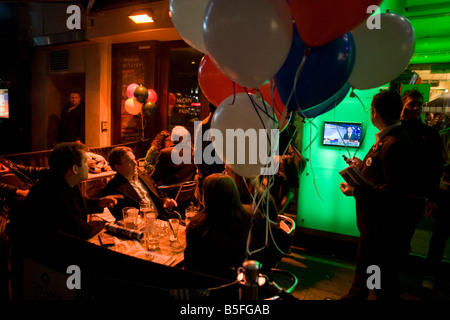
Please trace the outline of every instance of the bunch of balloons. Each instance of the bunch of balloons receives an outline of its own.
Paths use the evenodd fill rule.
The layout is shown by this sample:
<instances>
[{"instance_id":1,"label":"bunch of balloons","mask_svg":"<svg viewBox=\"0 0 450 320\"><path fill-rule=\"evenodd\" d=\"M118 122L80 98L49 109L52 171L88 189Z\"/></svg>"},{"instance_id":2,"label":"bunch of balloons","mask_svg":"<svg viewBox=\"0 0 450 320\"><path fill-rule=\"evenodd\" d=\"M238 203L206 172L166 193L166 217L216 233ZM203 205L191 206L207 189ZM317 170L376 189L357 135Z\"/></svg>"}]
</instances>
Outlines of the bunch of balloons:
<instances>
[{"instance_id":1,"label":"bunch of balloons","mask_svg":"<svg viewBox=\"0 0 450 320\"><path fill-rule=\"evenodd\" d=\"M223 117L226 112L237 112L223 103L235 103L236 99L227 99L242 93L253 94L253 99L259 99L273 109L274 115L281 123L281 127L286 126L285 118L286 112L296 112L303 117L315 117L334 108L344 99L351 89L371 89L392 81L406 69L413 54L415 42L414 31L409 21L403 16L393 13L380 13L378 6L382 0L244 0L169 0L171 17L175 27L186 43L205 54L199 66L198 79L200 87L209 101L218 107L230 110L219 112ZM229 122L230 130L237 125ZM216 116L213 121L219 121Z\"/></svg>"},{"instance_id":2,"label":"bunch of balloons","mask_svg":"<svg viewBox=\"0 0 450 320\"><path fill-rule=\"evenodd\" d=\"M127 96L128 98L125 103L125 110L129 113L133 115L137 115L141 113L144 117L149 117L155 114L157 110L157 104L156 106L157 96L155 90L147 88L141 85L135 84L137 83L133 83L127 86Z\"/></svg>"}]
</instances>

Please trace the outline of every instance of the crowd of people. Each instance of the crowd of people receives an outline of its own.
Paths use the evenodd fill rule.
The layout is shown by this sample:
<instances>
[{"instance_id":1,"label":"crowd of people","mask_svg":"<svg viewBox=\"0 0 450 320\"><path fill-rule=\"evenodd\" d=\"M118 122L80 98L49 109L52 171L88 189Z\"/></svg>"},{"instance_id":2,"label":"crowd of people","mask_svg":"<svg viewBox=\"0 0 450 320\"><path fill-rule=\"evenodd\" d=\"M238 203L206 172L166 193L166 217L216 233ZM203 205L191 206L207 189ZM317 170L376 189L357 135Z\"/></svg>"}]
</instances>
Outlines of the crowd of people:
<instances>
[{"instance_id":1,"label":"crowd of people","mask_svg":"<svg viewBox=\"0 0 450 320\"><path fill-rule=\"evenodd\" d=\"M271 270L291 248L292 238L280 228L278 215L298 185L298 179L292 179L292 164L297 175L304 170L304 159L287 145L288 154L280 156L280 171L270 189L266 177L242 178L226 164L207 166L194 163L194 149L208 147L210 142L200 138L201 144L192 145L188 129L177 125L171 132L163 131L157 135L146 155L144 170L139 169L133 150L125 146L114 147L110 152L107 163L115 173L98 198L88 198L81 193L79 184L87 179L89 171L85 145L79 141L61 142L50 152L48 169L16 165L5 159L0 159L0 196L7 206L16 207L18 222L28 225L54 228L84 239L89 239L103 228L105 222L99 219L86 219L91 212L102 212L106 206L117 220L121 220L123 207L139 207L139 201L148 200L158 212L158 218L167 220L178 202L160 190L158 186L198 180L198 191L195 196L199 212L191 221L186 230L185 268L230 279L236 279L236 271L246 259L261 261L265 273L269 274ZM346 161L358 168L369 184L353 185L346 182L341 183L340 189L345 196L354 197L356 205L357 223L360 234L354 281L344 300L366 300L369 293L367 268L372 265L380 266L382 275L380 288L374 288L378 299L397 300L400 294L399 273L402 263L410 252L410 242L421 218L425 215L435 217L435 226L429 252L429 282L436 276L449 234L450 150L449 129L438 131L421 120L423 99L418 91L410 91L401 95L391 91L384 91L374 95L370 111L372 124L379 129L375 143L363 159L353 158ZM215 107L211 106L210 113L195 132L205 132L210 126ZM172 156L173 152L190 160L186 163L177 163Z\"/></svg>"}]
</instances>

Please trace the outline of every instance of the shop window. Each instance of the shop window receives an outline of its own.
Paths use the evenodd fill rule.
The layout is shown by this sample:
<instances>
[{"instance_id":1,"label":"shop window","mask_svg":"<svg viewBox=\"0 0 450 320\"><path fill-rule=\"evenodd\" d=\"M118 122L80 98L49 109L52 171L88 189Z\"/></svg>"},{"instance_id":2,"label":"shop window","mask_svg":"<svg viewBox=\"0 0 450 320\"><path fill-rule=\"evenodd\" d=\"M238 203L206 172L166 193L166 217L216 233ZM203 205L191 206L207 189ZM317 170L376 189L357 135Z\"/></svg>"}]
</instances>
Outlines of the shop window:
<instances>
[{"instance_id":1,"label":"shop window","mask_svg":"<svg viewBox=\"0 0 450 320\"><path fill-rule=\"evenodd\" d=\"M199 63L204 55L192 48L172 48L170 51L170 64L168 90L169 90L168 117L168 130L170 131L174 126L179 125L186 127L190 132L192 138L194 133L194 121L198 121L204 118L202 110L208 109L198 83L198 73Z\"/></svg>"}]
</instances>

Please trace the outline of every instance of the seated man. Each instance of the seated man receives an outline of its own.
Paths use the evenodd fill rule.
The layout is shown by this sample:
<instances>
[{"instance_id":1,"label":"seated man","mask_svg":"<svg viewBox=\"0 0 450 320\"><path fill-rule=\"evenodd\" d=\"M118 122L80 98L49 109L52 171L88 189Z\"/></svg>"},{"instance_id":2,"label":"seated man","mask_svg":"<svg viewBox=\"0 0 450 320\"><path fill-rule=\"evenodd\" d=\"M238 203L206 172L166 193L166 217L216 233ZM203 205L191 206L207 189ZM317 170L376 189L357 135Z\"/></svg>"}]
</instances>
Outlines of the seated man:
<instances>
[{"instance_id":1,"label":"seated man","mask_svg":"<svg viewBox=\"0 0 450 320\"><path fill-rule=\"evenodd\" d=\"M50 169L43 167L24 166L22 165L16 164L2 157L0 159L0 198L5 200L5 204L9 207L14 206L24 200L33 184Z\"/></svg>"},{"instance_id":2,"label":"seated man","mask_svg":"<svg viewBox=\"0 0 450 320\"><path fill-rule=\"evenodd\" d=\"M151 176L154 182L158 185L170 185L194 180L196 172L196 165L194 164L193 151L189 132L184 126L175 126L172 131L171 136L173 145L168 148L162 149L159 155ZM191 154L184 154L186 150ZM179 159L182 163L176 163Z\"/></svg>"},{"instance_id":3,"label":"seated man","mask_svg":"<svg viewBox=\"0 0 450 320\"><path fill-rule=\"evenodd\" d=\"M147 173L139 171L136 160L131 148L122 146L113 148L110 153L108 159L109 164L112 169L117 172L114 178L110 180L103 191L103 195L121 194L124 198L110 211L117 220L123 220L122 211L123 207L132 207L139 208L139 202L145 199L151 202L158 212L158 218L165 219L169 217L166 208L170 210L177 205L174 199L168 199L167 195L160 193L158 189L151 178Z\"/></svg>"},{"instance_id":4,"label":"seated man","mask_svg":"<svg viewBox=\"0 0 450 320\"><path fill-rule=\"evenodd\" d=\"M87 179L89 169L87 165L87 158L84 144L73 142L58 144L51 152L49 158L49 163L50 169L30 190L25 200L24 207L24 211L20 218L23 223L34 228L36 225L53 228L84 239L90 238L102 229L104 225L104 221L93 221L87 222L87 216L89 213L102 212L104 207L113 207L117 202L118 196L111 196L98 199L85 199L80 192L79 183Z\"/></svg>"}]
</instances>

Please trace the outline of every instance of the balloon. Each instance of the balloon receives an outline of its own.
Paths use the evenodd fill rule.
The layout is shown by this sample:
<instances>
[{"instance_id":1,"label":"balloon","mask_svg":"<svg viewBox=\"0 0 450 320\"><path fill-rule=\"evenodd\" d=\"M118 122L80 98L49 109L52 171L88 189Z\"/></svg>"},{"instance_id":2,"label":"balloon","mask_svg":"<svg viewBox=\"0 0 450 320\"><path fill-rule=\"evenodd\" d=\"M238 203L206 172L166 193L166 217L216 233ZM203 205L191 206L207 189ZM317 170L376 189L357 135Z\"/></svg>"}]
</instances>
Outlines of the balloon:
<instances>
[{"instance_id":1,"label":"balloon","mask_svg":"<svg viewBox=\"0 0 450 320\"><path fill-rule=\"evenodd\" d=\"M155 114L157 110L157 106L154 102L148 101L142 107L142 114L146 117L150 117Z\"/></svg>"},{"instance_id":2,"label":"balloon","mask_svg":"<svg viewBox=\"0 0 450 320\"><path fill-rule=\"evenodd\" d=\"M201 89L206 98L214 105L217 106L226 98L231 95L235 93L241 93L246 92L244 87L240 85L235 83L227 77L219 70L211 59L209 55L205 55L202 59L199 65L198 76L198 82Z\"/></svg>"},{"instance_id":3,"label":"balloon","mask_svg":"<svg viewBox=\"0 0 450 320\"><path fill-rule=\"evenodd\" d=\"M125 110L129 113L133 115L137 115L141 111L142 103L139 102L132 98L130 98L125 101Z\"/></svg>"},{"instance_id":4,"label":"balloon","mask_svg":"<svg viewBox=\"0 0 450 320\"><path fill-rule=\"evenodd\" d=\"M184 41L192 47L201 52L206 53L206 49L204 44L202 27L205 13L209 0L170 0L169 7L173 24Z\"/></svg>"},{"instance_id":5,"label":"balloon","mask_svg":"<svg viewBox=\"0 0 450 320\"><path fill-rule=\"evenodd\" d=\"M295 29L291 50L288 57L282 67L276 75L276 85L283 103L287 106L288 110L295 111L299 109L304 110L319 104L324 101L330 98L339 91L346 82L351 73L355 58L355 47L352 34L350 33L343 35L325 45L308 49L307 45L302 40ZM298 70L303 58L304 64L295 83L296 75Z\"/></svg>"},{"instance_id":6,"label":"balloon","mask_svg":"<svg viewBox=\"0 0 450 320\"><path fill-rule=\"evenodd\" d=\"M281 99L278 92L276 85L273 85L272 89L272 81L268 81L258 89L264 101L268 103L274 110L275 115L278 121L282 121L283 114L286 108ZM280 131L284 130L287 125L288 125L289 121L289 117L287 115L284 120L280 125Z\"/></svg>"},{"instance_id":7,"label":"balloon","mask_svg":"<svg viewBox=\"0 0 450 320\"><path fill-rule=\"evenodd\" d=\"M292 40L292 20L289 8L285 1L275 0L215 0L209 2L205 15L203 26L203 32L206 49L211 58L222 73L235 82L245 87L252 88L257 88L273 77L282 65L288 55Z\"/></svg>"},{"instance_id":8,"label":"balloon","mask_svg":"<svg viewBox=\"0 0 450 320\"><path fill-rule=\"evenodd\" d=\"M274 151L278 143L279 135L271 136L271 130L274 125L273 118L274 116L271 108L265 108L261 100L256 95L244 93L240 93L227 97L217 108L213 117L211 128L216 131L212 131L214 149L221 160L235 172L239 175L246 178L261 175L261 170L272 158L271 145ZM258 139L253 140L251 139L244 140L245 135ZM259 129L266 129L267 132L259 133ZM267 109L267 113L261 111ZM244 144L239 144L240 140ZM264 155L262 159L260 153ZM239 132L240 128L244 131Z\"/></svg>"},{"instance_id":9,"label":"balloon","mask_svg":"<svg viewBox=\"0 0 450 320\"><path fill-rule=\"evenodd\" d=\"M148 101L156 103L157 99L157 94L154 89L149 89L147 90L148 92L148 97L146 101Z\"/></svg>"},{"instance_id":10,"label":"balloon","mask_svg":"<svg viewBox=\"0 0 450 320\"><path fill-rule=\"evenodd\" d=\"M394 13L384 13L379 16L381 29L368 29L365 23L361 24L352 32L355 40L355 45L357 53L353 70L348 80L352 87L358 89L368 89L377 87L387 83L393 80L404 71L409 64L414 51L415 41L414 30L407 18ZM378 16L373 16L374 20Z\"/></svg>"},{"instance_id":11,"label":"balloon","mask_svg":"<svg viewBox=\"0 0 450 320\"><path fill-rule=\"evenodd\" d=\"M144 86L140 85L141 86L136 87L134 91L134 96L138 102L145 103L147 100L148 96L148 92L146 88Z\"/></svg>"},{"instance_id":12,"label":"balloon","mask_svg":"<svg viewBox=\"0 0 450 320\"><path fill-rule=\"evenodd\" d=\"M175 106L176 102L176 97L173 93L169 92L169 96L168 101L169 99L168 103L169 107L171 107Z\"/></svg>"},{"instance_id":13,"label":"balloon","mask_svg":"<svg viewBox=\"0 0 450 320\"><path fill-rule=\"evenodd\" d=\"M297 29L301 37L307 46L314 47L323 45L350 31L357 26L368 17L373 11L368 9L372 5L377 5L382 1L378 0L319 0L312 1L310 0L290 0L289 4Z\"/></svg>"},{"instance_id":14,"label":"balloon","mask_svg":"<svg viewBox=\"0 0 450 320\"><path fill-rule=\"evenodd\" d=\"M325 101L315 106L308 109L302 111L298 111L298 115L305 118L311 118L316 117L331 110L341 103L347 95L350 89L350 85L346 82L343 87L332 97Z\"/></svg>"},{"instance_id":15,"label":"balloon","mask_svg":"<svg viewBox=\"0 0 450 320\"><path fill-rule=\"evenodd\" d=\"M138 85L139 84L133 83L129 85L128 84L127 91L127 96L129 99L134 97L134 92L136 87L138 87Z\"/></svg>"}]
</instances>

